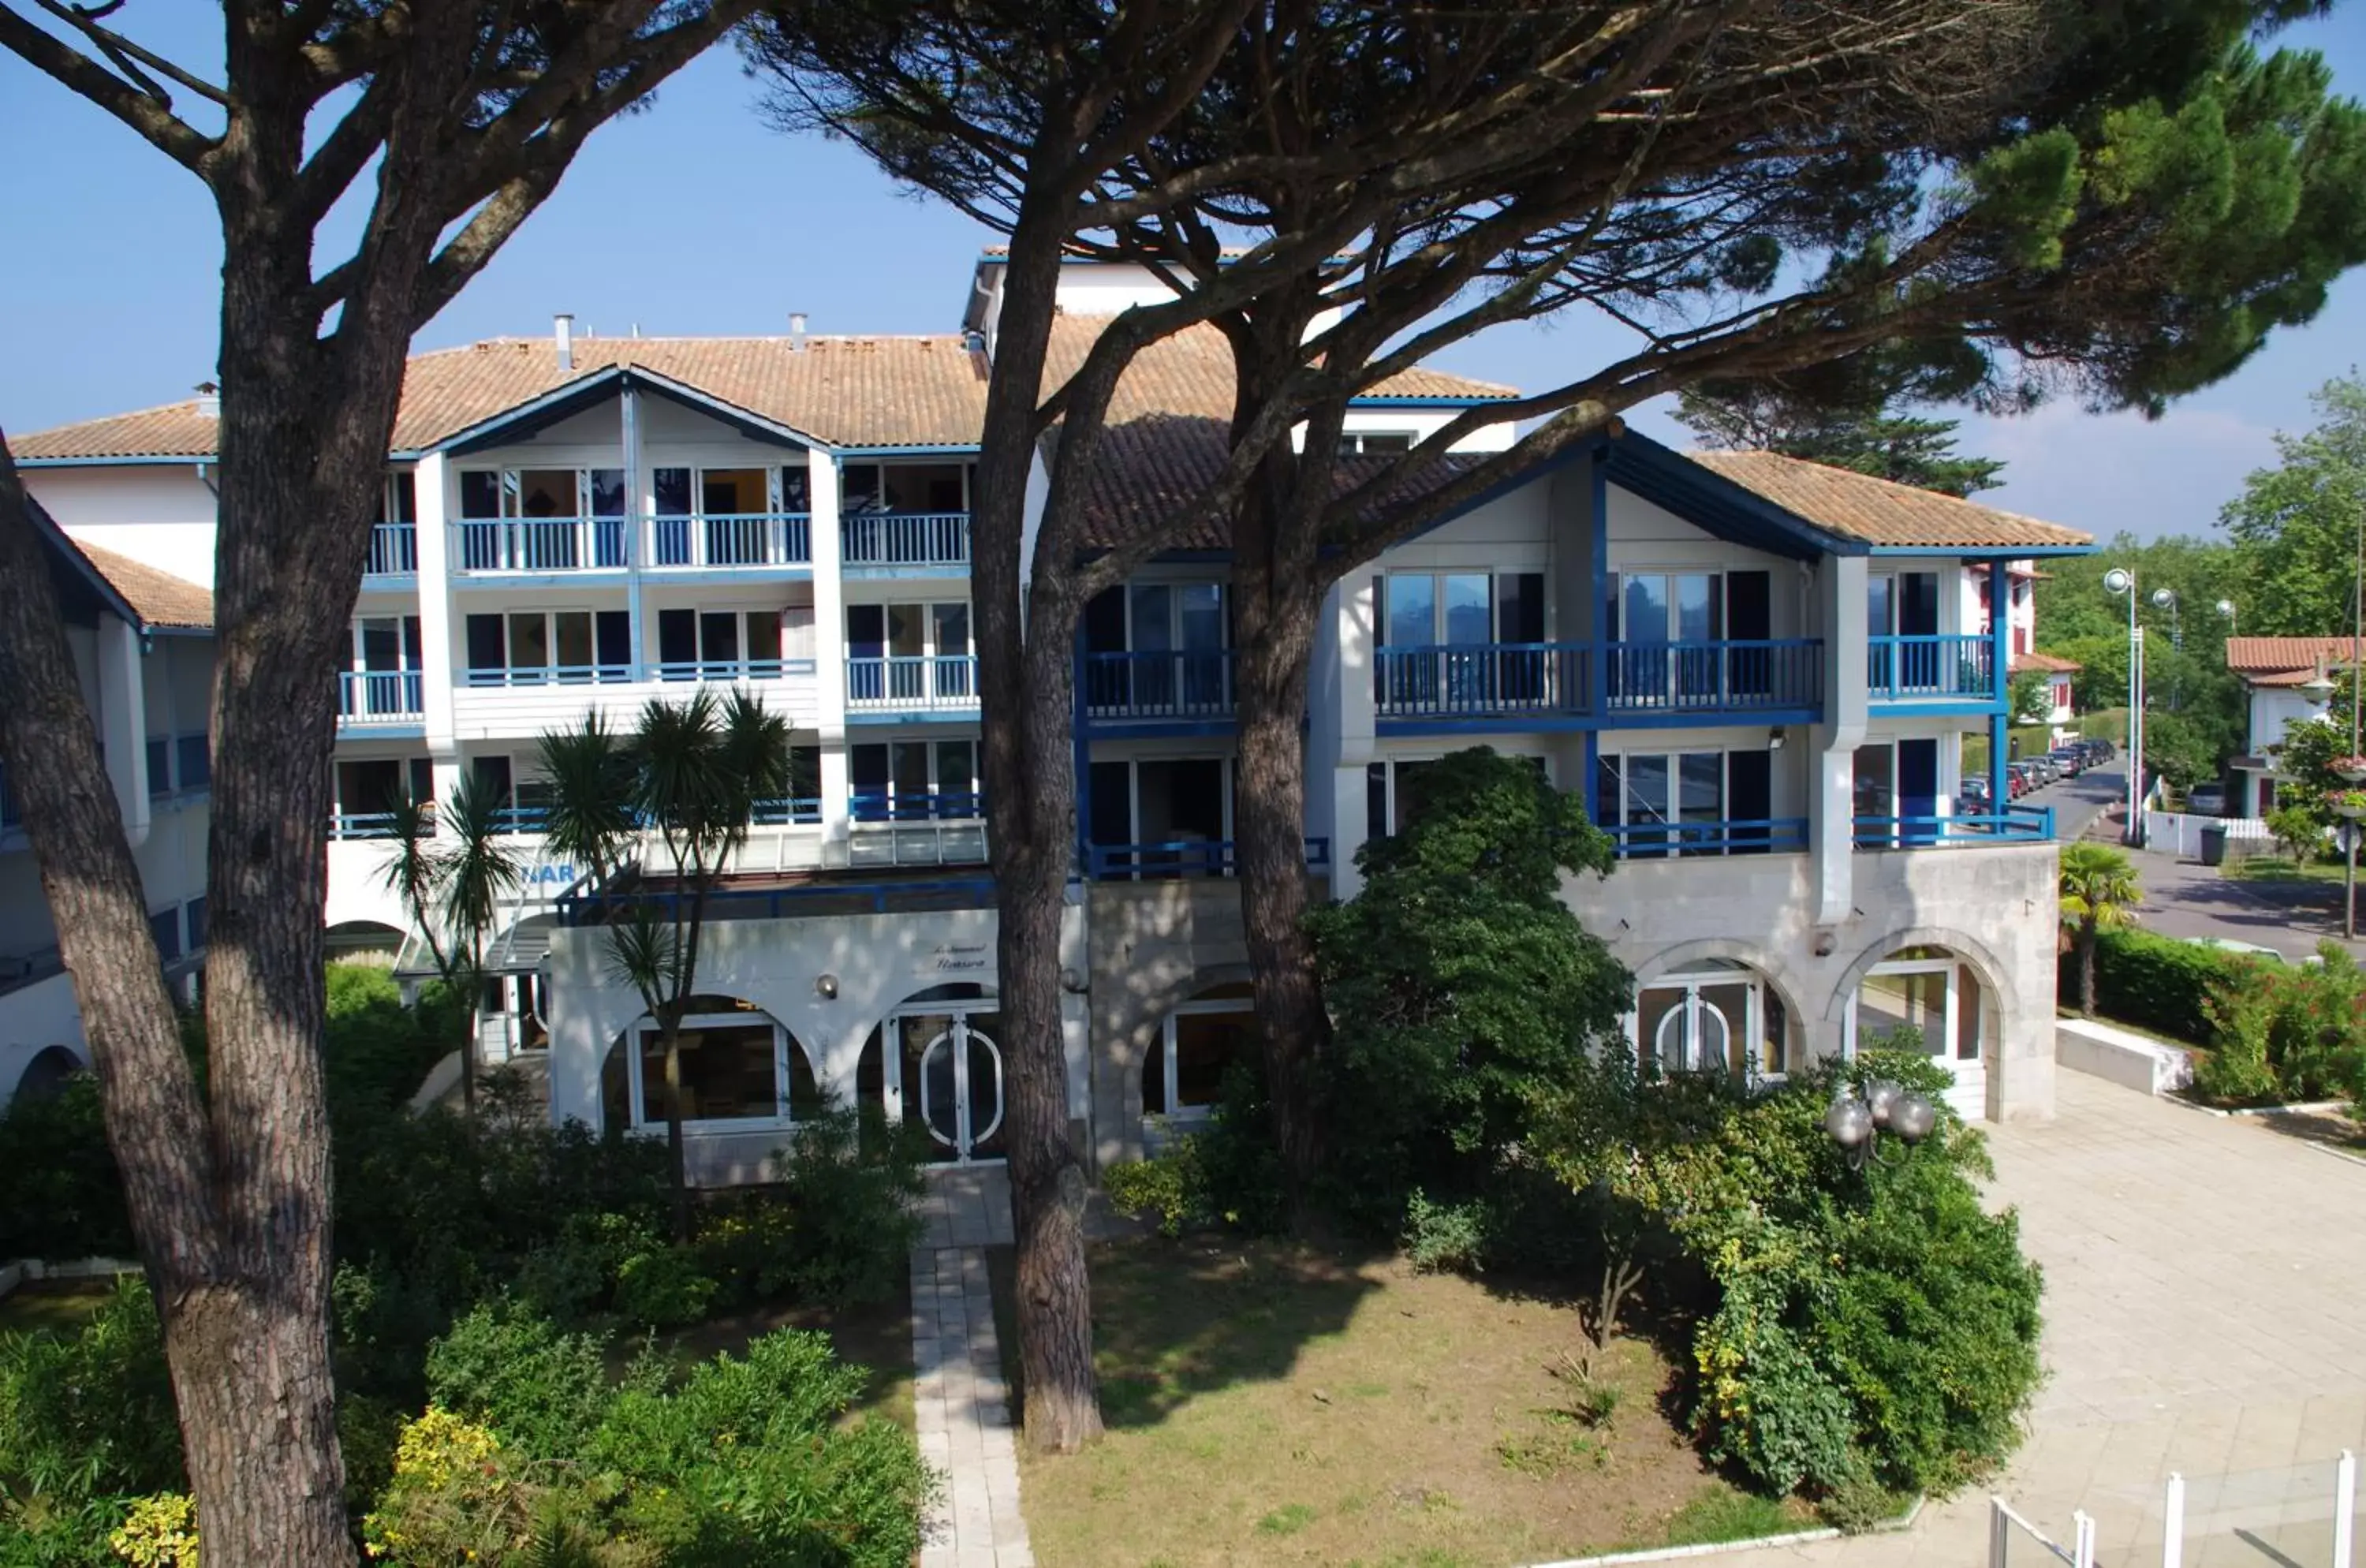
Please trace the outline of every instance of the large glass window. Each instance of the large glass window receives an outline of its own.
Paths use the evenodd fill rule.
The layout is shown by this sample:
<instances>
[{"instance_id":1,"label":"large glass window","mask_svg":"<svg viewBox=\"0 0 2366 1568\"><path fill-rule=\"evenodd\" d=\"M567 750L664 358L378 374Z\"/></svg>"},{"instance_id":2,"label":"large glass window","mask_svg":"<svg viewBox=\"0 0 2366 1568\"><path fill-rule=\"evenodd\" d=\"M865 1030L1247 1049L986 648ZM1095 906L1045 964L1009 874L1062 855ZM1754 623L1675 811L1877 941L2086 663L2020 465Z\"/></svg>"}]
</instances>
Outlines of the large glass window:
<instances>
[{"instance_id":1,"label":"large glass window","mask_svg":"<svg viewBox=\"0 0 2366 1568\"><path fill-rule=\"evenodd\" d=\"M626 680L632 675L630 615L627 611L553 610L468 615L464 622L468 665L464 679L472 686Z\"/></svg>"},{"instance_id":2,"label":"large glass window","mask_svg":"<svg viewBox=\"0 0 2366 1568\"><path fill-rule=\"evenodd\" d=\"M1730 961L1707 961L1688 970L1655 978L1639 988L1631 1038L1644 1066L1663 1072L1708 1072L1730 1074L1752 1082L1778 1078L1789 1071L1788 1018L1778 995L1753 970Z\"/></svg>"},{"instance_id":3,"label":"large glass window","mask_svg":"<svg viewBox=\"0 0 2366 1568\"><path fill-rule=\"evenodd\" d=\"M1211 987L1177 1008L1164 1020L1144 1063L1142 1078L1144 1112L1182 1122L1204 1120L1221 1100L1224 1076L1234 1062L1255 1062L1261 1048L1249 985L1243 983Z\"/></svg>"},{"instance_id":4,"label":"large glass window","mask_svg":"<svg viewBox=\"0 0 2366 1568\"><path fill-rule=\"evenodd\" d=\"M726 998L698 998L690 1004L696 1010L684 1019L680 1034L679 1072L684 1123L722 1129L736 1123L789 1123L818 1112L824 1100L803 1045L768 1015ZM633 1070L625 1071L625 1044L613 1051L603 1073L603 1104L611 1125L661 1129L667 1122L666 1055L660 1032L646 1019L631 1032Z\"/></svg>"}]
</instances>

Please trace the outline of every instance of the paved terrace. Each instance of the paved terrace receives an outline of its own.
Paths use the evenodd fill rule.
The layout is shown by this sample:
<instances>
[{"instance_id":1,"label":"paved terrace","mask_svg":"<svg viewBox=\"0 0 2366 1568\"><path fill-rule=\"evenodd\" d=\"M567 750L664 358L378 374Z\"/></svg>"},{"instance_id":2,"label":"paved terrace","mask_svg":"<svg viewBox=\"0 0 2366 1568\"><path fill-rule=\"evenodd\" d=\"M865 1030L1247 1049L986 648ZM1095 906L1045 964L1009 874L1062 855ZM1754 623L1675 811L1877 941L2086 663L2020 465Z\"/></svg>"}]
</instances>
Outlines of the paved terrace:
<instances>
[{"instance_id":1,"label":"paved terrace","mask_svg":"<svg viewBox=\"0 0 2366 1568\"><path fill-rule=\"evenodd\" d=\"M2065 1071L2056 1121L1989 1129L1998 1178L1993 1196L2021 1210L2024 1247L2046 1269L2045 1359L2050 1377L2035 1401L2029 1440L1996 1490L2057 1541L2069 1543L2075 1508L2097 1519L2100 1562L2112 1568L2159 1563L2161 1484L2172 1470L2190 1480L2188 1565L2323 1563L2330 1531L2331 1460L2341 1448L2366 1452L2366 1167L2248 1119L2220 1119ZM1865 1568L1973 1568L1989 1561L1985 1494L1929 1506L1913 1532L1738 1553L1715 1560L1732 1568L1817 1563ZM2045 1561L2024 1543L2012 1563ZM2295 1478L2286 1497L2274 1472Z\"/></svg>"}]
</instances>

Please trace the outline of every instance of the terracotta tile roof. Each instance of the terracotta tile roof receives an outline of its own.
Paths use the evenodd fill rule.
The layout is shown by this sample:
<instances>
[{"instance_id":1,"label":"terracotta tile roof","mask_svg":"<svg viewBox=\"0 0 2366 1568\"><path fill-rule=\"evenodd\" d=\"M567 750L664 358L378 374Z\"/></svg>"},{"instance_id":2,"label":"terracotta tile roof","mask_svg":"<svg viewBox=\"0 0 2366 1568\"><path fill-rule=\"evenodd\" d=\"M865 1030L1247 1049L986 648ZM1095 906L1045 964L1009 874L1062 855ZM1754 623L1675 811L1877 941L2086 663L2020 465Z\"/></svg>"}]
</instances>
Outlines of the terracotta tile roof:
<instances>
[{"instance_id":1,"label":"terracotta tile roof","mask_svg":"<svg viewBox=\"0 0 2366 1568\"><path fill-rule=\"evenodd\" d=\"M834 446L969 446L977 442L986 397L986 362L957 335L808 338L802 353L786 337L687 339L577 337L574 370L562 372L547 338L505 338L415 355L410 361L391 444L395 451L417 451L615 365L638 367ZM190 400L13 437L12 447L20 459L97 460L163 457L207 458L215 453L219 423ZM1112 412L1118 420L1156 413L1229 416L1233 385L1229 347L1214 328L1198 328L1151 347L1128 372ZM1436 371L1416 370L1391 379L1376 394L1394 397L1509 398L1514 389ZM1110 317L1063 317L1055 324L1050 377L1072 371Z\"/></svg>"},{"instance_id":2,"label":"terracotta tile roof","mask_svg":"<svg viewBox=\"0 0 2366 1568\"><path fill-rule=\"evenodd\" d=\"M2329 667L2345 666L2352 660L2353 639L2349 637L2234 637L2225 640L2227 669L2257 684L2297 685L2313 677L2320 662Z\"/></svg>"},{"instance_id":3,"label":"terracotta tile roof","mask_svg":"<svg viewBox=\"0 0 2366 1568\"><path fill-rule=\"evenodd\" d=\"M213 622L213 597L206 588L118 553L77 540L69 542L128 604L146 626L163 628L211 628Z\"/></svg>"},{"instance_id":4,"label":"terracotta tile roof","mask_svg":"<svg viewBox=\"0 0 2366 1568\"><path fill-rule=\"evenodd\" d=\"M2090 536L2069 528L1869 476L1765 451L1696 451L1684 456L1761 497L1828 531L1877 546L1928 547L1935 549L2086 546L2094 543Z\"/></svg>"},{"instance_id":5,"label":"terracotta tile roof","mask_svg":"<svg viewBox=\"0 0 2366 1568\"><path fill-rule=\"evenodd\" d=\"M2009 673L2019 674L2034 671L2050 673L2069 673L2080 671L2084 667L2077 661L2034 651L2014 654L2009 664Z\"/></svg>"}]
</instances>

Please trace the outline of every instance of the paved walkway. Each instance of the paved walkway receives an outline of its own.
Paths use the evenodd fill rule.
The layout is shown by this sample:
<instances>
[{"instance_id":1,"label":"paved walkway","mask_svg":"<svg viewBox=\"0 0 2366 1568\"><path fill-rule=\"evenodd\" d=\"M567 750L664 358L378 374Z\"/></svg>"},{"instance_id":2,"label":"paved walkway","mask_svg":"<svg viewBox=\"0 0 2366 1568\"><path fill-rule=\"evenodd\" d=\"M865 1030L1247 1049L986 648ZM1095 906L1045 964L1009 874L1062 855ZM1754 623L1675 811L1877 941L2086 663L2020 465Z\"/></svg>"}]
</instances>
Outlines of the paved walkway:
<instances>
[{"instance_id":1,"label":"paved walkway","mask_svg":"<svg viewBox=\"0 0 2366 1568\"><path fill-rule=\"evenodd\" d=\"M2056 1122L1990 1128L1998 1201L2019 1207L2025 1249L2046 1269L2045 1359L2050 1375L2034 1405L2030 1438L1996 1491L2065 1545L2078 1508L2097 1519L2100 1562L2112 1568L2159 1563L2161 1485L2172 1470L2189 1478L2191 1518L2215 1513L2214 1533L2189 1542L2187 1563L2270 1565L2329 1561L2310 1546L2328 1530L2332 1462L2342 1448L2366 1452L2366 1250L2358 1244L2366 1205L2366 1168L2247 1119L2220 1119L2065 1071ZM1730 1568L1813 1563L1865 1568L1971 1568L1988 1562L1986 1495L1930 1506L1913 1532L1734 1554L1720 1560ZM2039 1553L2015 1551L2013 1564L2044 1561Z\"/></svg>"},{"instance_id":2,"label":"paved walkway","mask_svg":"<svg viewBox=\"0 0 2366 1568\"><path fill-rule=\"evenodd\" d=\"M911 1259L917 1430L923 1457L941 1472L945 1485L925 1523L920 1568L1034 1568L1020 1508L1011 1409L996 1335L985 1247L1012 1241L1008 1181L997 1167L932 1169L922 1212L927 1229Z\"/></svg>"}]
</instances>

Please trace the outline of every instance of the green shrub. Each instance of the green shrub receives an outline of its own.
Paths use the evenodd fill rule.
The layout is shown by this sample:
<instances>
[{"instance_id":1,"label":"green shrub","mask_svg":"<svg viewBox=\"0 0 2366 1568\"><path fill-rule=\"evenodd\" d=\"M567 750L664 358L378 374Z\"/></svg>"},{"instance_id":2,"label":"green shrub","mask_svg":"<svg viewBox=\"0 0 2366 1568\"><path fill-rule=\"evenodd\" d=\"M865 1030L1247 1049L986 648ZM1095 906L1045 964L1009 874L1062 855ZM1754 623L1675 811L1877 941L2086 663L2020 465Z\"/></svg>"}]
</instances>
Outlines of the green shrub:
<instances>
[{"instance_id":1,"label":"green shrub","mask_svg":"<svg viewBox=\"0 0 2366 1568\"><path fill-rule=\"evenodd\" d=\"M117 1168L106 1139L98 1083L94 1076L79 1072L67 1078L52 1096L16 1096L0 1113L0 1170L8 1174L0 1184L0 1260L21 1258L61 1260L94 1256L130 1258L136 1252Z\"/></svg>"},{"instance_id":2,"label":"green shrub","mask_svg":"<svg viewBox=\"0 0 2366 1568\"><path fill-rule=\"evenodd\" d=\"M2096 960L2098 1011L2104 1017L2200 1046L2211 1043L2204 1005L2216 988L2231 977L2257 965L2254 960L2201 944L2141 931L2124 931L2104 933L2099 940ZM2063 955L2059 980L2064 997L2077 997L2079 982L2075 954Z\"/></svg>"},{"instance_id":3,"label":"green shrub","mask_svg":"<svg viewBox=\"0 0 2366 1568\"><path fill-rule=\"evenodd\" d=\"M568 1333L529 1310L509 1303L475 1306L431 1348L424 1372L430 1404L490 1427L509 1449L533 1459L558 1460L575 1456L596 1429L613 1398L607 1369L607 1341L591 1333Z\"/></svg>"},{"instance_id":4,"label":"green shrub","mask_svg":"<svg viewBox=\"0 0 2366 1568\"><path fill-rule=\"evenodd\" d=\"M1490 1238L1490 1218L1485 1202L1474 1199L1457 1203L1432 1201L1422 1189L1415 1188L1407 1201L1401 1245L1409 1261L1422 1272L1475 1271L1482 1267Z\"/></svg>"},{"instance_id":5,"label":"green shrub","mask_svg":"<svg viewBox=\"0 0 2366 1568\"><path fill-rule=\"evenodd\" d=\"M73 1507L106 1497L181 1491L186 1485L175 1410L156 1313L144 1282L126 1277L107 1302L73 1334L0 1336L0 1499L42 1495L51 1507Z\"/></svg>"},{"instance_id":6,"label":"green shrub","mask_svg":"<svg viewBox=\"0 0 2366 1568\"><path fill-rule=\"evenodd\" d=\"M636 1253L625 1260L617 1275L613 1304L617 1316L629 1325L649 1327L670 1327L695 1322L704 1316L717 1287L715 1281L700 1271L695 1253L684 1247L664 1246Z\"/></svg>"},{"instance_id":7,"label":"green shrub","mask_svg":"<svg viewBox=\"0 0 2366 1568\"><path fill-rule=\"evenodd\" d=\"M2354 1100L2366 1098L2366 975L2345 949L2330 942L2321 943L2316 964L2302 965L2246 964L2216 987L2206 1007L2213 1031L2213 1051L2196 1068L2196 1090L2205 1098L2226 1105L2314 1100L2338 1094Z\"/></svg>"},{"instance_id":8,"label":"green shrub","mask_svg":"<svg viewBox=\"0 0 2366 1568\"><path fill-rule=\"evenodd\" d=\"M1207 1201L1205 1176L1198 1168L1196 1134L1171 1136L1160 1156L1140 1160L1116 1163L1104 1168L1099 1182L1113 1209L1123 1215L1154 1217L1160 1234L1172 1237L1214 1224L1214 1215Z\"/></svg>"},{"instance_id":9,"label":"green shrub","mask_svg":"<svg viewBox=\"0 0 2366 1568\"><path fill-rule=\"evenodd\" d=\"M759 1296L831 1305L890 1299L908 1278L909 1254L923 1231L917 1206L926 1186L917 1129L891 1128L875 1107L859 1112L840 1108L799 1122L794 1141L778 1158L777 1170L793 1222L755 1281Z\"/></svg>"},{"instance_id":10,"label":"green shrub","mask_svg":"<svg viewBox=\"0 0 2366 1568\"><path fill-rule=\"evenodd\" d=\"M2260 985L2247 978L2222 985L2204 1005L2214 1039L2210 1049L2196 1058L2192 1088L2197 1096L2216 1105L2236 1106L2270 1103L2280 1098L2280 1088L2268 1051L2273 1008Z\"/></svg>"}]
</instances>

